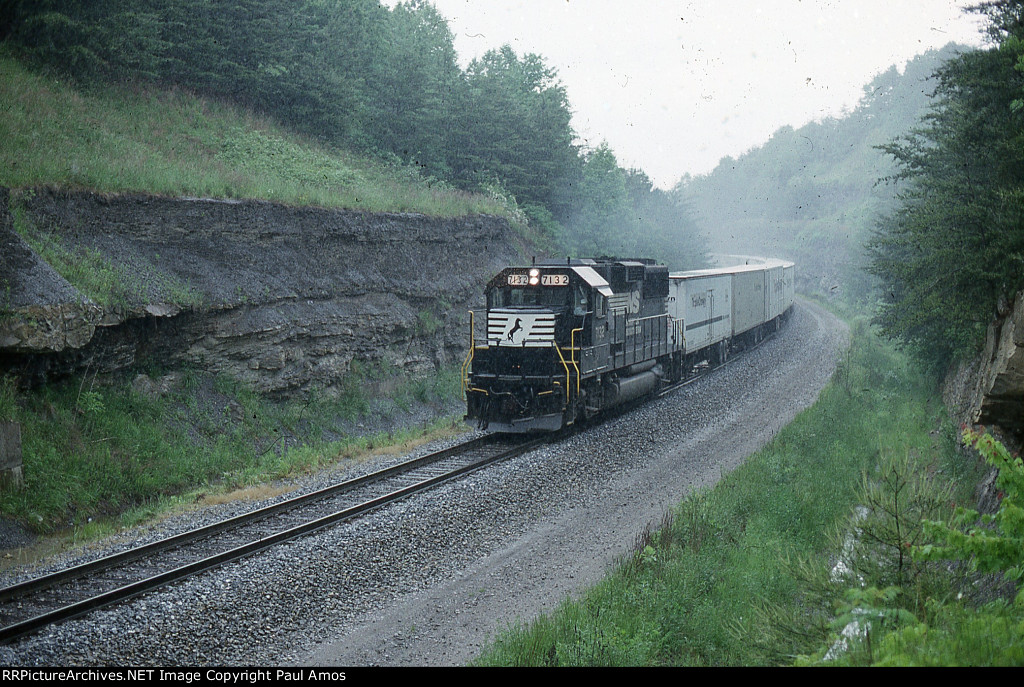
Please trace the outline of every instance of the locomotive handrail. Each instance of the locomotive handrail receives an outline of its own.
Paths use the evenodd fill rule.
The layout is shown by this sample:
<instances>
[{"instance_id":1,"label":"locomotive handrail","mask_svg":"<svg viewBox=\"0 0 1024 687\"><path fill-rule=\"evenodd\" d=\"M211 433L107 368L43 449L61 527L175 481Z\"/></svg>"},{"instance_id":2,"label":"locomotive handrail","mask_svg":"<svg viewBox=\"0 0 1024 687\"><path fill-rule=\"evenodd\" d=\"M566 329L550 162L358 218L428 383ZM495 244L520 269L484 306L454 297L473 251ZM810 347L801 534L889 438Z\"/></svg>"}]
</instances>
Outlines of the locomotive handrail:
<instances>
[{"instance_id":1,"label":"locomotive handrail","mask_svg":"<svg viewBox=\"0 0 1024 687\"><path fill-rule=\"evenodd\" d=\"M463 398L465 399L468 392L469 384L469 371L474 358L475 348L475 311L469 310L470 322L470 338L469 336L470 343L469 350L462 366L462 386Z\"/></svg>"},{"instance_id":2,"label":"locomotive handrail","mask_svg":"<svg viewBox=\"0 0 1024 687\"><path fill-rule=\"evenodd\" d=\"M577 376L577 396L580 392L580 378L581 376L579 367L575 358L576 352L577 350L575 342L576 333L578 332L582 333L584 328L580 327L571 331L570 343L572 348L570 349L571 353L571 360Z\"/></svg>"},{"instance_id":3,"label":"locomotive handrail","mask_svg":"<svg viewBox=\"0 0 1024 687\"><path fill-rule=\"evenodd\" d=\"M632 338L631 357L631 362L658 356L662 351L662 337L654 337L653 333L660 322L664 322L666 337L668 324L671 317L667 312L655 315L638 318L629 321L629 325L626 329L627 332L632 331L632 337L626 335L623 342L624 346L622 354L624 364L626 360L626 351L625 344Z\"/></svg>"},{"instance_id":4,"label":"locomotive handrail","mask_svg":"<svg viewBox=\"0 0 1024 687\"><path fill-rule=\"evenodd\" d=\"M571 380L569 367L565 360L560 347L555 343L553 346L557 353L566 371L566 383L565 392L567 405L569 402L569 396Z\"/></svg>"}]
</instances>

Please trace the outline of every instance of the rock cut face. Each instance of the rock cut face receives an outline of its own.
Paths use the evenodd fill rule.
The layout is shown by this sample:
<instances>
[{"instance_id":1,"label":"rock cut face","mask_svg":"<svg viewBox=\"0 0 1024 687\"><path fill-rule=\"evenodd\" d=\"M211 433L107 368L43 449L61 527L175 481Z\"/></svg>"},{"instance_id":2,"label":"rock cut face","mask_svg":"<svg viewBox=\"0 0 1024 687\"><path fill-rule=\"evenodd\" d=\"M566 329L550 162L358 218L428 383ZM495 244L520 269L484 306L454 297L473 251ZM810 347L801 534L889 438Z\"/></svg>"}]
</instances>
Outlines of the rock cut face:
<instances>
[{"instance_id":1,"label":"rock cut face","mask_svg":"<svg viewBox=\"0 0 1024 687\"><path fill-rule=\"evenodd\" d=\"M269 393L329 385L347 372L353 360L385 364L402 370L423 371L461 358L468 346L467 310L482 303L482 286L501 266L519 259L515 234L503 217L434 218L416 214L376 214L317 208L299 208L266 202L163 198L143 195L104 196L82 192L66 193L44 190L0 197L0 367L35 367L42 376L72 372L89 364L110 370L128 366L146 357L198 365L215 372L225 371ZM54 245L59 255L84 264L99 285L69 283L32 245ZM19 205L31 242L13 229L11 203Z\"/></svg>"},{"instance_id":2,"label":"rock cut face","mask_svg":"<svg viewBox=\"0 0 1024 687\"><path fill-rule=\"evenodd\" d=\"M1019 436L1024 436L1024 292L1015 297L1013 306L1004 319L990 327L982 360L983 364L976 394L975 423L994 424Z\"/></svg>"},{"instance_id":3,"label":"rock cut face","mask_svg":"<svg viewBox=\"0 0 1024 687\"><path fill-rule=\"evenodd\" d=\"M959 365L946 376L943 391L944 400L958 423L993 425L1016 436L1018 441L1024 438L1024 293L1019 293L1012 302L1002 302L999 309L1000 316L988 327L984 349L980 355Z\"/></svg>"}]
</instances>

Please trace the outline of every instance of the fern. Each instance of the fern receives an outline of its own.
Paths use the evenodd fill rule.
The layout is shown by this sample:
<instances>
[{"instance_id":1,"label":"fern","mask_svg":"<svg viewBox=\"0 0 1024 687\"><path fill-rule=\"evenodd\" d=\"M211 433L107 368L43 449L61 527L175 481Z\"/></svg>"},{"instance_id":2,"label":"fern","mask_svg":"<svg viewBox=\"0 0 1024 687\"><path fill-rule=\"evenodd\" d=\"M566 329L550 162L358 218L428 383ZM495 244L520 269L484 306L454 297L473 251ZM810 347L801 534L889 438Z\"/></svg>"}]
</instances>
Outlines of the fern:
<instances>
[{"instance_id":1,"label":"fern","mask_svg":"<svg viewBox=\"0 0 1024 687\"><path fill-rule=\"evenodd\" d=\"M992 465L999 470L997 484L1001 497L999 509L994 515L983 515L972 509L958 508L951 522L929 521L925 523L925 532L937 542L914 548L920 560L966 560L980 572L1003 572L1008 579L1019 583L1024 577L1024 482L1024 464L1018 455L1011 455L1004 445L987 433L981 434L967 428L963 435L965 444L972 446ZM1024 593L1018 593L1018 603L1024 603Z\"/></svg>"}]
</instances>

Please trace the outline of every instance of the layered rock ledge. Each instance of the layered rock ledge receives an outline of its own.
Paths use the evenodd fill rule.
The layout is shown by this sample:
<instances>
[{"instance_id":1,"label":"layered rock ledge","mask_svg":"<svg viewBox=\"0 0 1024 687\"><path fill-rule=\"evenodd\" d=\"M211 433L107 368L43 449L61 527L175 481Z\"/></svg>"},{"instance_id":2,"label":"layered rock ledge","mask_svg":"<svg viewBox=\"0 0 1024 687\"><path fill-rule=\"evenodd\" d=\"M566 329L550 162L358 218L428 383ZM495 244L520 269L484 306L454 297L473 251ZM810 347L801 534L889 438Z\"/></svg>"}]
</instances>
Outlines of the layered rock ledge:
<instances>
[{"instance_id":1,"label":"layered rock ledge","mask_svg":"<svg viewBox=\"0 0 1024 687\"><path fill-rule=\"evenodd\" d=\"M961 365L947 376L944 392L945 400L956 418L960 423L994 425L1014 435L1019 440L1024 437L1024 291L1011 302L1000 303L998 316L988 327L984 350L977 358Z\"/></svg>"},{"instance_id":2,"label":"layered rock ledge","mask_svg":"<svg viewBox=\"0 0 1024 687\"><path fill-rule=\"evenodd\" d=\"M268 393L331 386L349 370L353 359L409 372L425 371L462 359L468 343L467 310L482 304L482 284L508 262L521 260L521 241L504 218L489 216L438 218L417 214L382 214L284 205L267 202L168 198L138 194L111 195L38 189L0 192L0 373L13 371L29 382L84 369L113 370L144 362L188 364L231 374ZM69 281L55 270L57 260L79 272Z\"/></svg>"}]
</instances>

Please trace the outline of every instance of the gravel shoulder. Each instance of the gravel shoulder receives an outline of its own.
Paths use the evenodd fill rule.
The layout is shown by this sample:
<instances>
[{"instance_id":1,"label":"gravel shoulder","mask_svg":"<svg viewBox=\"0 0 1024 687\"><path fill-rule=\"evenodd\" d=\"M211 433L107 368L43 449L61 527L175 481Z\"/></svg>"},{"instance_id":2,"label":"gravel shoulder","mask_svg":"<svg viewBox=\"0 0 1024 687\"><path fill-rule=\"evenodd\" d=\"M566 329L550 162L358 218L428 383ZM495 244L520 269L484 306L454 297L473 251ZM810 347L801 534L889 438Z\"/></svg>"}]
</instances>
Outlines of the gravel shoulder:
<instances>
[{"instance_id":1,"label":"gravel shoulder","mask_svg":"<svg viewBox=\"0 0 1024 687\"><path fill-rule=\"evenodd\" d=\"M528 620L598 581L631 546L637 534L694 489L714 484L817 398L849 341L846 325L817 306L800 300L787 326L772 340L693 384L595 428L397 504L110 609L99 611L0 649L0 662L6 665L462 665L475 658L486 641L509 624ZM136 540L165 536L226 515L244 506L233 504L187 514L90 550L89 558ZM300 490L312 490L339 477L336 471L302 482Z\"/></svg>"}]
</instances>

